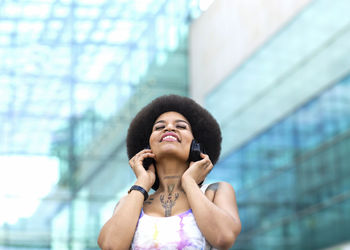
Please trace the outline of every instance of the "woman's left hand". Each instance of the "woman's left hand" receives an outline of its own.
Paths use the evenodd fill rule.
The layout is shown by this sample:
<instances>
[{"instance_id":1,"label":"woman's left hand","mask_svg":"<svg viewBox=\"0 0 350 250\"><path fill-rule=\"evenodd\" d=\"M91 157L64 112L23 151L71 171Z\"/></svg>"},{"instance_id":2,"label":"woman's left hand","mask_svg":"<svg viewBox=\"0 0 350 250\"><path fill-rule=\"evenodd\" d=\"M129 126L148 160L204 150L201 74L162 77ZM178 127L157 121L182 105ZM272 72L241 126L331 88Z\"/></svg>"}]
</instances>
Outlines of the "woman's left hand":
<instances>
[{"instance_id":1,"label":"woman's left hand","mask_svg":"<svg viewBox=\"0 0 350 250\"><path fill-rule=\"evenodd\" d=\"M198 184L204 181L205 178L213 168L213 165L208 155L206 154L201 153L201 155L200 156L204 159L194 162L190 162L189 168L185 171L182 177L184 179L190 178L192 179Z\"/></svg>"}]
</instances>

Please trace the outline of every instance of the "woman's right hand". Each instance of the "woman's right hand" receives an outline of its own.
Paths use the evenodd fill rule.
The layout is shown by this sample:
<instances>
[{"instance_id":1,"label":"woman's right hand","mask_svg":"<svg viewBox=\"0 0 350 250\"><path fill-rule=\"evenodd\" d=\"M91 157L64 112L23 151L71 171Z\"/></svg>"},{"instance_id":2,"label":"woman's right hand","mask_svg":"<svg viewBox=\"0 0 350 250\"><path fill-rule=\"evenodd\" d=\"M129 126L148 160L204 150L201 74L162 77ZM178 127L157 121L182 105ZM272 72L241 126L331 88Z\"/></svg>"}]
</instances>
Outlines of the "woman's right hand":
<instances>
[{"instance_id":1,"label":"woman's right hand","mask_svg":"<svg viewBox=\"0 0 350 250\"><path fill-rule=\"evenodd\" d=\"M135 174L135 175L137 179L136 184L140 185L146 189L148 192L150 189L155 181L155 167L153 163L149 166L148 170L146 170L143 166L143 160L146 158L155 158L155 154L153 153L152 153L151 149L144 149L139 152L135 155L129 160L129 164Z\"/></svg>"}]
</instances>

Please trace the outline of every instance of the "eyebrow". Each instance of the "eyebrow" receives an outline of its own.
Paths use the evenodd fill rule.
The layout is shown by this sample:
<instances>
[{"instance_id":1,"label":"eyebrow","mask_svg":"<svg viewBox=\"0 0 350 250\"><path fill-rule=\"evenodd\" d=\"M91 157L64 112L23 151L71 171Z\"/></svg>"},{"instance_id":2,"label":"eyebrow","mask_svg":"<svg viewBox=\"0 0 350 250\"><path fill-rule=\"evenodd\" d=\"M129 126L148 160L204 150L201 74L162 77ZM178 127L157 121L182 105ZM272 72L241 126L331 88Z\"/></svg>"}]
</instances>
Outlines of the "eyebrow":
<instances>
[{"instance_id":1,"label":"eyebrow","mask_svg":"<svg viewBox=\"0 0 350 250\"><path fill-rule=\"evenodd\" d=\"M183 122L189 125L190 126L189 122L188 122L184 120L179 119L174 121L177 123L178 122ZM166 123L166 121L164 120L160 120L156 122L153 124L155 125L159 123Z\"/></svg>"}]
</instances>

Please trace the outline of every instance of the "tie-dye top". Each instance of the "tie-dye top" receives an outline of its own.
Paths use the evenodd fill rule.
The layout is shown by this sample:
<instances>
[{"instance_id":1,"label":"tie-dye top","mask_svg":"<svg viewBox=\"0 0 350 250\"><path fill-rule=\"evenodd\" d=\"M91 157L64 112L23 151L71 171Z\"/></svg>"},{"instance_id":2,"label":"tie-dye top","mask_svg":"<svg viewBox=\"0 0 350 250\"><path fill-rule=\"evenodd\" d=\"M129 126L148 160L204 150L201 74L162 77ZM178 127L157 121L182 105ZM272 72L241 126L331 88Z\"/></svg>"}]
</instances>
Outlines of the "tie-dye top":
<instances>
[{"instance_id":1,"label":"tie-dye top","mask_svg":"<svg viewBox=\"0 0 350 250\"><path fill-rule=\"evenodd\" d=\"M203 236L198 227L191 209L189 210L177 215L166 217L158 217L146 215L142 209L132 244L131 249L139 250L156 249L176 249L180 250L191 249L212 249ZM204 192L205 188L201 187Z\"/></svg>"},{"instance_id":2,"label":"tie-dye top","mask_svg":"<svg viewBox=\"0 0 350 250\"><path fill-rule=\"evenodd\" d=\"M131 249L139 250L154 249L205 249L211 249L206 247L206 241L199 229L195 221L195 219L191 209L180 214L168 217L156 217L147 215L142 211L134 237Z\"/></svg>"}]
</instances>

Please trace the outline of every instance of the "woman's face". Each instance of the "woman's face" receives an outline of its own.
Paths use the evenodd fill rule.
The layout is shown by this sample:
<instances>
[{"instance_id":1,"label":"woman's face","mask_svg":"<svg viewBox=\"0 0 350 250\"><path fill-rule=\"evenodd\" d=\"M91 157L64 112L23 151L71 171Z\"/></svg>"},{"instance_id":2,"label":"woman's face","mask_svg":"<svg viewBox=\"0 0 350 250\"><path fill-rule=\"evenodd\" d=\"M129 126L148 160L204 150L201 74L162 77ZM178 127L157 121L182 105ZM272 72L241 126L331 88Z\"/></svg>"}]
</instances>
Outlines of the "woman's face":
<instances>
[{"instance_id":1,"label":"woman's face","mask_svg":"<svg viewBox=\"0 0 350 250\"><path fill-rule=\"evenodd\" d=\"M187 161L189 154L190 147L193 137L191 126L186 118L182 114L172 111L164 113L157 118L153 126L152 132L149 141L152 150L154 154L156 154L157 159L168 156L177 157L185 161Z\"/></svg>"}]
</instances>

